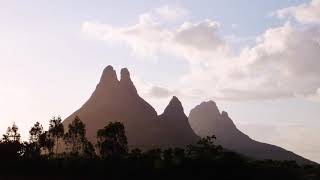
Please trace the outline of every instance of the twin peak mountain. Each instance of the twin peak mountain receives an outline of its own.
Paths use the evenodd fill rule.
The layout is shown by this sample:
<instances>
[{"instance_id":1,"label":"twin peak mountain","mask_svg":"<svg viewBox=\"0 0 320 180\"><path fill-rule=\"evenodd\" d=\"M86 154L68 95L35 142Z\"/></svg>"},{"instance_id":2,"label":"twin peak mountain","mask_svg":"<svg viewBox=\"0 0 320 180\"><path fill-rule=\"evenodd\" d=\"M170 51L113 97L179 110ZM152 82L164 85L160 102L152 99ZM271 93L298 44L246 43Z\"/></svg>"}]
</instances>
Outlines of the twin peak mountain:
<instances>
[{"instance_id":1,"label":"twin peak mountain","mask_svg":"<svg viewBox=\"0 0 320 180\"><path fill-rule=\"evenodd\" d=\"M118 121L124 124L130 148L136 148L147 149L159 147L183 147L189 144L193 144L198 140L198 136L194 132L188 122L188 118L184 113L182 105L177 97L173 97L163 113L158 116L157 113L153 107L138 95L136 88L131 80L129 71L125 68L121 69L121 77L119 82L116 73L112 66L107 66L104 70L100 81L95 90L87 102L83 106L64 121L64 124L68 124L73 120L75 116L79 116L82 121L86 124L87 134L88 140L95 141L97 130L102 128L110 122Z\"/></svg>"},{"instance_id":2,"label":"twin peak mountain","mask_svg":"<svg viewBox=\"0 0 320 180\"><path fill-rule=\"evenodd\" d=\"M129 71L125 68L121 69L121 76L119 81L115 71L112 66L107 66L104 70L100 81L92 95L83 106L62 122L66 127L77 115L86 124L87 136L90 141L95 142L97 130L102 128L110 122L118 121L124 124L130 148L139 148L145 150L153 148L185 147L187 145L196 143L200 137L214 134L217 138L217 142L225 148L259 159L291 160L295 160L300 163L310 163L311 161L279 147L255 141L237 129L233 122L225 111L220 113L214 101L204 102L192 109L188 118L185 114L181 103L178 98L174 96L169 103L162 114L159 116L153 107L138 95L136 88L131 80Z\"/></svg>"}]
</instances>

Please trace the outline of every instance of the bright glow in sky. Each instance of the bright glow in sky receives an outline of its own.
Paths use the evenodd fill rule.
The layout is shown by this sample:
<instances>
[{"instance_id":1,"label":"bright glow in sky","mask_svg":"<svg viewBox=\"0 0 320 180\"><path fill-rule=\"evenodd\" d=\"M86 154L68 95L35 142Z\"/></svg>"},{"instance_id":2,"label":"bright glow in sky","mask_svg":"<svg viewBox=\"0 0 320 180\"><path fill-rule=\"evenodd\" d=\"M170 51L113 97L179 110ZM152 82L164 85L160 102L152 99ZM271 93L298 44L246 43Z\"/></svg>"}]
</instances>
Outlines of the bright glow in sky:
<instances>
[{"instance_id":1,"label":"bright glow in sky","mask_svg":"<svg viewBox=\"0 0 320 180\"><path fill-rule=\"evenodd\" d=\"M158 0L154 1L70 1L49 1L45 0L17 1L0 1L0 132L4 132L6 128L14 122L20 127L23 137L27 138L29 128L38 120L45 126L53 115L60 115L65 118L82 105L89 97L93 91L105 66L112 65L119 71L121 67L128 67L141 96L154 106L160 115L172 95L177 95L184 105L186 114L196 105L205 100L215 100L222 111L226 110L240 129L255 139L281 146L320 163L320 77L320 0L306 1L281 1L274 0L262 2L258 0L234 1L189 0L181 1Z\"/></svg>"}]
</instances>

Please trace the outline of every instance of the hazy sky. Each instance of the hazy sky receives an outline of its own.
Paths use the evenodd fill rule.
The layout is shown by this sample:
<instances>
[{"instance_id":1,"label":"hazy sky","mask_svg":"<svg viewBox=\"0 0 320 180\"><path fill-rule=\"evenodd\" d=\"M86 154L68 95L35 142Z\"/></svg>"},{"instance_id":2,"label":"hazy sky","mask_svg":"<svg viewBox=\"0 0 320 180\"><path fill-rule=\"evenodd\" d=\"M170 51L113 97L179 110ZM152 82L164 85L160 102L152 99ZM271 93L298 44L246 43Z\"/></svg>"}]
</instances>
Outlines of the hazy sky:
<instances>
[{"instance_id":1,"label":"hazy sky","mask_svg":"<svg viewBox=\"0 0 320 180\"><path fill-rule=\"evenodd\" d=\"M82 105L89 97L93 91L105 66L112 65L119 71L123 67L128 67L141 96L154 106L160 114L172 95L177 95L184 105L186 114L193 107L203 101L212 100L216 101L221 110L226 110L240 129L255 139L281 146L320 163L320 1L275 0L265 1L256 0L204 1L171 1L167 0L149 1L98 1L33 0L27 1L9 0L0 0L0 132L4 133L6 128L14 122L20 127L22 135L26 139L29 128L38 120L46 126L53 115L60 115L65 118Z\"/></svg>"}]
</instances>

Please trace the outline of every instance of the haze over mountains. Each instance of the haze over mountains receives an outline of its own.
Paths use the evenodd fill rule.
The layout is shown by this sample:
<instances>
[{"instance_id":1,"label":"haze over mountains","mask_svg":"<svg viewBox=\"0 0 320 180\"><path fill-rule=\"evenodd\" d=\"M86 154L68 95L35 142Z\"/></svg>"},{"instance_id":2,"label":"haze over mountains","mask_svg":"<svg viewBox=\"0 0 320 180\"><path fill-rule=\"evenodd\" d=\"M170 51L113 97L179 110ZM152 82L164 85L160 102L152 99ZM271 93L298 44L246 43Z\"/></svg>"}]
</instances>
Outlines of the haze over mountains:
<instances>
[{"instance_id":1,"label":"haze over mountains","mask_svg":"<svg viewBox=\"0 0 320 180\"><path fill-rule=\"evenodd\" d=\"M94 142L96 139L96 134L97 130L102 128L110 122L122 122L125 126L128 139L129 147L132 148L148 149L158 147L164 148L169 147L184 147L190 144L196 143L200 136L217 135L217 142L226 148L259 159L291 160L295 160L299 163L308 164L313 162L277 146L262 143L255 141L237 129L237 128L226 112L220 113L214 101L204 102L197 106L190 112L189 119L185 114L181 103L178 98L174 96L169 103L162 114L158 115L154 108L143 99L139 95L130 77L129 71L124 67L121 71L121 77L119 81L117 75L112 66L107 66L104 70L100 81L95 90L87 102L64 121L65 128L77 115L86 125L88 139Z\"/></svg>"},{"instance_id":2,"label":"haze over mountains","mask_svg":"<svg viewBox=\"0 0 320 180\"><path fill-rule=\"evenodd\" d=\"M252 139L247 135L240 131L235 125L232 120L229 116L227 112L224 111L220 112L215 102L211 101L203 102L190 111L189 120L191 126L196 133L200 136L206 136L214 134L217 138L217 143L228 149L233 150L251 157L258 159L290 160L294 160L302 164L306 164L310 163L310 161L300 156L293 153L282 148L277 146L259 142Z\"/></svg>"}]
</instances>

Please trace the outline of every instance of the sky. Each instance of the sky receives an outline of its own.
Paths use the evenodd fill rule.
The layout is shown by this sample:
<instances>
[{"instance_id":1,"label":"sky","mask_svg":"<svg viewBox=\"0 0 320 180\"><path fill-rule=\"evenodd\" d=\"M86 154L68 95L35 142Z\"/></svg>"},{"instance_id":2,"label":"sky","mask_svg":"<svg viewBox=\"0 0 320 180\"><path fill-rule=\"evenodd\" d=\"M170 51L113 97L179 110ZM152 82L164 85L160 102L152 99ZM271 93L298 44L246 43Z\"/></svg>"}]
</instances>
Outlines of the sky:
<instances>
[{"instance_id":1,"label":"sky","mask_svg":"<svg viewBox=\"0 0 320 180\"><path fill-rule=\"evenodd\" d=\"M15 0L0 0L0 132L4 132L14 121L18 126L24 139L28 139L28 130L37 121L41 122L46 128L52 115L65 118L81 106L90 96L99 80L104 67L111 65L119 72L121 68L126 67L130 70L132 78L141 96L149 102L160 115L172 96L176 95L182 102L187 116L192 108L203 101L214 100L220 109L227 111L240 130L257 140L280 146L315 161L320 162L320 38L320 0L272 0L268 1L252 0L203 0L195 1L191 0L117 1L88 0L70 1L58 0L54 1L42 0L19 1Z\"/></svg>"}]
</instances>

